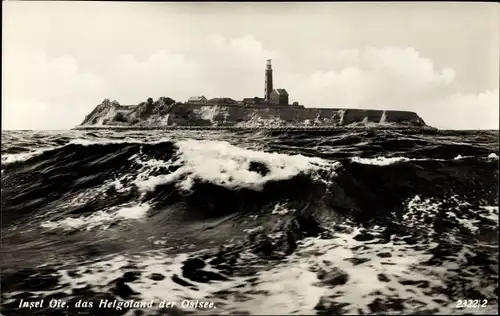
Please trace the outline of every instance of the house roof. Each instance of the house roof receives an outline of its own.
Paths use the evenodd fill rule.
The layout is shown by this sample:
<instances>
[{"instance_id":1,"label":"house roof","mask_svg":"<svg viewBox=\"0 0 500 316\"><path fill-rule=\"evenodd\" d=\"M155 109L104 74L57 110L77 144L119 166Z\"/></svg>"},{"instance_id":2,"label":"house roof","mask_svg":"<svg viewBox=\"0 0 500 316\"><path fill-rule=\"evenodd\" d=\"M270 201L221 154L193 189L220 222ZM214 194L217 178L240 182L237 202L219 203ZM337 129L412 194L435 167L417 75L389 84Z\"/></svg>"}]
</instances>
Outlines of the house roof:
<instances>
[{"instance_id":1,"label":"house roof","mask_svg":"<svg viewBox=\"0 0 500 316\"><path fill-rule=\"evenodd\" d=\"M195 96L191 97L187 100L190 101L205 101L207 100L206 97L202 96Z\"/></svg>"},{"instance_id":2,"label":"house roof","mask_svg":"<svg viewBox=\"0 0 500 316\"><path fill-rule=\"evenodd\" d=\"M279 95L288 95L287 91L284 89L275 89L272 91L277 91L275 92Z\"/></svg>"}]
</instances>

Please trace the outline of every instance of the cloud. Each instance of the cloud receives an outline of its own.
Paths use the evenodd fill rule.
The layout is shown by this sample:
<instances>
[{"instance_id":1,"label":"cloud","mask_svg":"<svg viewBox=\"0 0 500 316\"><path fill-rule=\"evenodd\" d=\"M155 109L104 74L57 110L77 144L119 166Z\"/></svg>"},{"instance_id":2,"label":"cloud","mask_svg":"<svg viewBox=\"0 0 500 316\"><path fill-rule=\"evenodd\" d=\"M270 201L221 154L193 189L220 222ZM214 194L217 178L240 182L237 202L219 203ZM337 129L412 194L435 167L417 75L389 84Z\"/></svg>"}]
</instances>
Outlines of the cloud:
<instances>
[{"instance_id":1,"label":"cloud","mask_svg":"<svg viewBox=\"0 0 500 316\"><path fill-rule=\"evenodd\" d=\"M108 64L103 70L102 75L109 84L106 93L107 97L118 100L121 104L135 104L143 101L149 97L157 98L161 96L175 96L173 97L185 96L190 89L199 89L197 78L198 67L194 61L186 59L184 55L172 53L165 51L158 51L144 60L140 60L132 55L120 55ZM94 103L99 100L97 98Z\"/></svg>"},{"instance_id":2,"label":"cloud","mask_svg":"<svg viewBox=\"0 0 500 316\"><path fill-rule=\"evenodd\" d=\"M104 90L105 82L98 76L94 74L80 71L76 60L68 56L62 56L55 58L51 58L40 52L32 52L34 53L9 55L4 55L3 85L2 128L7 129L63 129L73 127L81 122L86 114L89 105L96 102L95 97L101 95Z\"/></svg>"},{"instance_id":3,"label":"cloud","mask_svg":"<svg viewBox=\"0 0 500 316\"><path fill-rule=\"evenodd\" d=\"M81 122L86 114L105 98L115 99L124 104L134 104L151 97L169 96L182 101L193 95L204 95L208 97L228 96L239 99L243 97L263 96L265 59L273 58L275 88L286 88L290 95L290 101L298 101L308 107L343 107L410 110L419 113L428 123L437 127L456 128L498 128L498 89L465 94L460 91L457 77L453 69L439 67L412 47L372 47L364 49L326 50L313 51L301 57L310 64L310 71L300 71L294 66L298 61L285 51L268 50L259 40L250 35L231 39L216 34L203 38L197 38L181 43L167 43L168 49L159 50L148 56L121 54L114 56L105 62L93 66L93 72L81 68L77 60L70 56L49 57L39 52L24 54L10 54L4 56L4 86L3 128L34 128L53 129L73 127Z\"/></svg>"},{"instance_id":4,"label":"cloud","mask_svg":"<svg viewBox=\"0 0 500 316\"><path fill-rule=\"evenodd\" d=\"M48 121L47 114L49 113L49 109L46 104L32 100L23 99L17 98L15 101L3 102L2 111L2 129L12 130L13 129L44 129Z\"/></svg>"},{"instance_id":5,"label":"cloud","mask_svg":"<svg viewBox=\"0 0 500 316\"><path fill-rule=\"evenodd\" d=\"M430 103L421 107L421 109L418 113L426 119L426 123L441 129L498 129L500 124L499 119L499 108L500 102L498 89L493 89L477 94L464 94L458 93L447 96L440 99L434 100Z\"/></svg>"},{"instance_id":6,"label":"cloud","mask_svg":"<svg viewBox=\"0 0 500 316\"><path fill-rule=\"evenodd\" d=\"M287 82L296 95L304 104L322 107L331 106L372 108L385 109L411 109L418 110L421 101L442 94L448 93L453 87L454 73L452 69L446 68L439 70L435 68L431 60L421 57L415 49L400 47L384 47L382 48L369 48L364 51L354 50L331 52L324 66L325 70L306 75L299 76ZM344 65L338 65L343 60Z\"/></svg>"}]
</instances>

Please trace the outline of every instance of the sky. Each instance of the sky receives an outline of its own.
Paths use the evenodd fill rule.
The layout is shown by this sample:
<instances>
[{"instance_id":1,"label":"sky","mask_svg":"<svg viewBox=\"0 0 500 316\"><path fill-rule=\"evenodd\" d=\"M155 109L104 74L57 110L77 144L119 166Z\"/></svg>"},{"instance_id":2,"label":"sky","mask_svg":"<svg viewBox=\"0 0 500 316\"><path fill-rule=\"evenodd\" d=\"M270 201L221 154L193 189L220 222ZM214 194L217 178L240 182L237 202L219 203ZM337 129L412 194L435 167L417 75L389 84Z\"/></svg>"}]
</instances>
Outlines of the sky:
<instances>
[{"instance_id":1,"label":"sky","mask_svg":"<svg viewBox=\"0 0 500 316\"><path fill-rule=\"evenodd\" d=\"M307 107L355 108L415 111L430 125L443 129L499 129L500 5L496 3L452 2L358 2L232 3L140 2L2 1L2 129L35 129L54 130L71 128L81 123L86 115L106 98L128 105L165 96L184 102L191 96L204 95L208 98L225 96L240 100L244 97L264 96L264 75L266 59L272 58L275 88L285 88L290 96L290 102L297 101Z\"/></svg>"}]
</instances>

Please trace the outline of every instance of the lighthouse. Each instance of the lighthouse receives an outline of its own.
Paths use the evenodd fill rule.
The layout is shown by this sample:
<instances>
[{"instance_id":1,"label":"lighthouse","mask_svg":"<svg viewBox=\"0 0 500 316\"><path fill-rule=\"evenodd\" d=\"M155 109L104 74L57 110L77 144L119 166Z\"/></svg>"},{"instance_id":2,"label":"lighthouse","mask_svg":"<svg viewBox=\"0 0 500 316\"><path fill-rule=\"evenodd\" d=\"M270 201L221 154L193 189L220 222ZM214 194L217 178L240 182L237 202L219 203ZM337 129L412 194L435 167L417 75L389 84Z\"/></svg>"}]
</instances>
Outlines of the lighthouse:
<instances>
[{"instance_id":1,"label":"lighthouse","mask_svg":"<svg viewBox=\"0 0 500 316\"><path fill-rule=\"evenodd\" d=\"M271 59L268 59L266 64L265 77L265 100L270 103L271 93L273 90L273 75L272 70Z\"/></svg>"}]
</instances>

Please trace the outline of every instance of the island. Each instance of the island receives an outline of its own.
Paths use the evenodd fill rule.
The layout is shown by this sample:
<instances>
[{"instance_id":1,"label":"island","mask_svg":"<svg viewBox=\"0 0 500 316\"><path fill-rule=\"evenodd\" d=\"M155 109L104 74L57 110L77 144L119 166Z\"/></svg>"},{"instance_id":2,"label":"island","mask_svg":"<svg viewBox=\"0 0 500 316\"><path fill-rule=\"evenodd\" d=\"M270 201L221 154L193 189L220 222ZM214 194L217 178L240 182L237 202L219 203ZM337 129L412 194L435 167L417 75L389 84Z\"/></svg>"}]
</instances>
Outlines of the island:
<instances>
[{"instance_id":1,"label":"island","mask_svg":"<svg viewBox=\"0 0 500 316\"><path fill-rule=\"evenodd\" d=\"M273 89L273 81L271 60L267 60L265 75L265 92L263 98L259 97L244 98L238 101L227 97L221 97L208 99L204 96L194 96L183 102L179 102L169 97L160 97L155 102L152 98L135 105L122 105L117 102L106 99L87 115L83 121L76 129L99 129L103 128L116 129L122 128L131 129L230 129L264 128L268 129L283 128L295 128L302 129L351 127L410 128L430 128L417 113L409 111L381 110L346 108L310 108L295 102L289 105L289 95L285 89Z\"/></svg>"}]
</instances>

